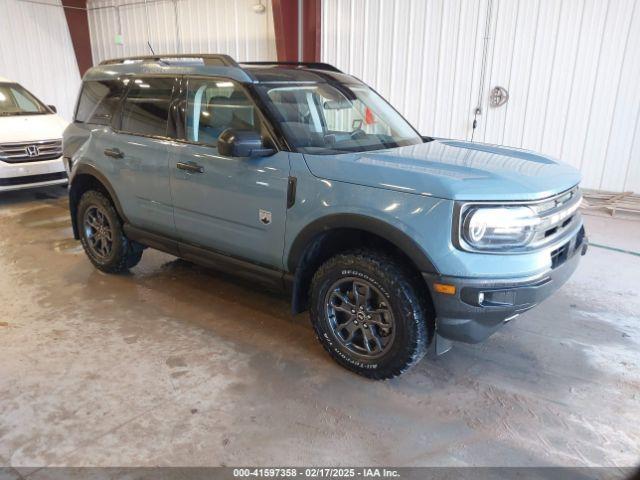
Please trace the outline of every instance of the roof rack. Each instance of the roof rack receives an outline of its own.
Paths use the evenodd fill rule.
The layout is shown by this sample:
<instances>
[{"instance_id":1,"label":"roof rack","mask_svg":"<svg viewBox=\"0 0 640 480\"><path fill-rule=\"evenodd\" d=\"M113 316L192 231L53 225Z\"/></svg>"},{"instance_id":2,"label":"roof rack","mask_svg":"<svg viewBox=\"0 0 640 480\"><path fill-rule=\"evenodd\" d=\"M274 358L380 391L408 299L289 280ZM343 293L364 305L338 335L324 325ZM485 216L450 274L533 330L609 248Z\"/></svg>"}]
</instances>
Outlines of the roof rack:
<instances>
[{"instance_id":1,"label":"roof rack","mask_svg":"<svg viewBox=\"0 0 640 480\"><path fill-rule=\"evenodd\" d=\"M222 54L165 54L161 55L141 56L135 56L111 59L102 61L99 65L107 65L120 64L129 61L149 61L160 62L169 59L202 59L205 65L216 66L240 67L238 64L233 58L228 55Z\"/></svg>"},{"instance_id":2,"label":"roof rack","mask_svg":"<svg viewBox=\"0 0 640 480\"><path fill-rule=\"evenodd\" d=\"M104 60L100 64L101 66L108 65L121 64L132 61L145 61L160 62L171 59L202 59L205 65L214 66L216 65L241 68L239 64L231 57L225 54L175 54L168 54L124 57ZM257 66L262 65L266 66L271 65L295 66L319 70L330 71L340 73L344 73L331 64L320 62L268 61L251 61L247 62L240 62L244 65L253 65Z\"/></svg>"},{"instance_id":3,"label":"roof rack","mask_svg":"<svg viewBox=\"0 0 640 480\"><path fill-rule=\"evenodd\" d=\"M276 61L250 61L248 62L241 62L242 64L247 65L276 65L297 66L314 69L321 70L331 71L339 73L344 73L338 69L334 66L330 64L321 62L300 62L286 61L282 62Z\"/></svg>"}]
</instances>

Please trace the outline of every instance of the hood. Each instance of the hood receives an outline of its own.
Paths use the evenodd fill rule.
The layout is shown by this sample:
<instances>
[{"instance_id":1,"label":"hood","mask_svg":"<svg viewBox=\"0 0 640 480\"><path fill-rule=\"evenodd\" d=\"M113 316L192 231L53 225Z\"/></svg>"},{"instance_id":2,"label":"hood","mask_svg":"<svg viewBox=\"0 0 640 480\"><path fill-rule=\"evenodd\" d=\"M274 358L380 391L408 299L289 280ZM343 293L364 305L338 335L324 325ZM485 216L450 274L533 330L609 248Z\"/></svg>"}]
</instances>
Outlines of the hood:
<instances>
[{"instance_id":1,"label":"hood","mask_svg":"<svg viewBox=\"0 0 640 480\"><path fill-rule=\"evenodd\" d=\"M447 140L435 140L427 143L385 150L337 155L303 155L312 174L325 179L456 200L535 200L547 197L570 188L580 182L580 174L576 169L543 155L524 150L470 142Z\"/></svg>"},{"instance_id":2,"label":"hood","mask_svg":"<svg viewBox=\"0 0 640 480\"><path fill-rule=\"evenodd\" d=\"M68 123L56 114L44 114L40 115L28 115L6 116L0 116L0 143L10 143L60 139L64 130Z\"/></svg>"}]
</instances>

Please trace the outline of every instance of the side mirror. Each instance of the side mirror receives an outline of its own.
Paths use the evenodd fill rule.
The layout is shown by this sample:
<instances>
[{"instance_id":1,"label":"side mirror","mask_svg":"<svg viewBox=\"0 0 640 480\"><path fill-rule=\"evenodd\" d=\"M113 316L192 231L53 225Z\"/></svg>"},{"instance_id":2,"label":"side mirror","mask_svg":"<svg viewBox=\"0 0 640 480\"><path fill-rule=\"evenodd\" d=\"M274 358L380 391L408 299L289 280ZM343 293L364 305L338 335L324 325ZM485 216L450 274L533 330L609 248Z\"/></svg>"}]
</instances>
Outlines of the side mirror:
<instances>
[{"instance_id":1,"label":"side mirror","mask_svg":"<svg viewBox=\"0 0 640 480\"><path fill-rule=\"evenodd\" d=\"M263 143L261 135L257 132L252 130L242 130L226 129L219 135L217 143L217 148L220 155L232 157L260 157L272 155L276 151L272 148L266 148Z\"/></svg>"},{"instance_id":2,"label":"side mirror","mask_svg":"<svg viewBox=\"0 0 640 480\"><path fill-rule=\"evenodd\" d=\"M53 113L57 113L57 109L56 106L52 105L48 105L48 107Z\"/></svg>"}]
</instances>

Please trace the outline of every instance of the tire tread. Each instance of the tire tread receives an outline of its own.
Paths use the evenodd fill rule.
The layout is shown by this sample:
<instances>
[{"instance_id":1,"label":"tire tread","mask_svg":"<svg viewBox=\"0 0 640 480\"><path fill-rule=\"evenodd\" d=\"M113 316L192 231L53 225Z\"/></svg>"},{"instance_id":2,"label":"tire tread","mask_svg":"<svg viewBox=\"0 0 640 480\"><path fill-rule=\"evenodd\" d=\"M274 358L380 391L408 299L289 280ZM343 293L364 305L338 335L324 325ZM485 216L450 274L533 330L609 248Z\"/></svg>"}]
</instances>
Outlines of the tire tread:
<instances>
[{"instance_id":1,"label":"tire tread","mask_svg":"<svg viewBox=\"0 0 640 480\"><path fill-rule=\"evenodd\" d=\"M313 327L316 335L323 347L338 363L355 372L368 378L379 380L394 378L402 374L421 360L425 355L434 333L434 319L430 303L424 295L420 295L421 290L420 285L421 280L416 273L407 268L391 256L381 251L366 249L357 249L336 255L321 265L314 275L311 284L311 315ZM402 347L405 353L398 362L376 370L359 368L344 361L328 343L324 341L319 306L319 300L318 295L323 278L331 271L337 268L356 267L366 265L375 269L380 277L393 286L393 296L404 298L407 302L402 302L405 318L410 318L413 323L410 343Z\"/></svg>"},{"instance_id":2,"label":"tire tread","mask_svg":"<svg viewBox=\"0 0 640 480\"><path fill-rule=\"evenodd\" d=\"M112 221L115 219L114 234L120 236L120 250L114 259L108 263L100 263L90 254L86 242L81 232L81 241L87 255L92 264L98 269L106 273L116 274L125 272L137 265L141 259L143 250L128 239L124 234L122 226L122 221L112 201L100 191L94 190L88 190L82 196L78 205L78 213L77 218L79 231L82 232L82 214L87 204L98 204L108 211Z\"/></svg>"}]
</instances>

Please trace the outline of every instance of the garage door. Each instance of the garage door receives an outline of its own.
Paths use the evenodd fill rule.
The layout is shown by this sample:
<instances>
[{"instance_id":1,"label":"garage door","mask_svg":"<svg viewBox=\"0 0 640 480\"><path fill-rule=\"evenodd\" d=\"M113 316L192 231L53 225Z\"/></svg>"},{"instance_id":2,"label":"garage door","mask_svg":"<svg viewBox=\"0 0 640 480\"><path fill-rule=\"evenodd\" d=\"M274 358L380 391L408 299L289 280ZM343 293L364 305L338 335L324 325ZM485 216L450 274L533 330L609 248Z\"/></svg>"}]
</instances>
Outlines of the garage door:
<instances>
[{"instance_id":1,"label":"garage door","mask_svg":"<svg viewBox=\"0 0 640 480\"><path fill-rule=\"evenodd\" d=\"M323 60L357 76L377 89L408 117L424 134L502 144L540 151L562 159L582 170L584 187L617 191L627 190L640 191L640 91L637 87L640 68L640 0L325 0L323 4L322 45Z\"/></svg>"}]
</instances>

